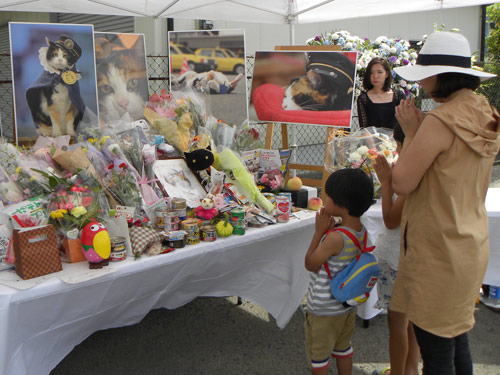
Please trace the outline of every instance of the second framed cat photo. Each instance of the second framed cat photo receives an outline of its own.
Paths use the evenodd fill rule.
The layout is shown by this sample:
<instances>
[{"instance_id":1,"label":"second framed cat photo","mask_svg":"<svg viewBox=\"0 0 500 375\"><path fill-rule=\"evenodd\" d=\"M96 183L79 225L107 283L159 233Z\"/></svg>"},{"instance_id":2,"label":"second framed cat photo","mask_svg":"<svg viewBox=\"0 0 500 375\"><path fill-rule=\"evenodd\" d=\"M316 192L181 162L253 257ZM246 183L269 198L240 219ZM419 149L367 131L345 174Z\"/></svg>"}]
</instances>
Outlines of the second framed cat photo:
<instances>
[{"instance_id":1,"label":"second framed cat photo","mask_svg":"<svg viewBox=\"0 0 500 375\"><path fill-rule=\"evenodd\" d=\"M149 100L149 92L144 34L94 32L95 46L99 112L100 125L103 127L119 120L134 121L144 118L144 103Z\"/></svg>"},{"instance_id":2,"label":"second framed cat photo","mask_svg":"<svg viewBox=\"0 0 500 375\"><path fill-rule=\"evenodd\" d=\"M93 25L86 25L31 23L9 22L14 99L15 132L14 137L17 143L34 140L39 135L54 137L65 135L74 136L85 127L93 127L98 125L98 112L94 49Z\"/></svg>"},{"instance_id":3,"label":"second framed cat photo","mask_svg":"<svg viewBox=\"0 0 500 375\"><path fill-rule=\"evenodd\" d=\"M357 52L333 51L257 51L255 55L249 112L249 120L255 122L270 122L293 123L336 126L350 128L355 85Z\"/></svg>"}]
</instances>

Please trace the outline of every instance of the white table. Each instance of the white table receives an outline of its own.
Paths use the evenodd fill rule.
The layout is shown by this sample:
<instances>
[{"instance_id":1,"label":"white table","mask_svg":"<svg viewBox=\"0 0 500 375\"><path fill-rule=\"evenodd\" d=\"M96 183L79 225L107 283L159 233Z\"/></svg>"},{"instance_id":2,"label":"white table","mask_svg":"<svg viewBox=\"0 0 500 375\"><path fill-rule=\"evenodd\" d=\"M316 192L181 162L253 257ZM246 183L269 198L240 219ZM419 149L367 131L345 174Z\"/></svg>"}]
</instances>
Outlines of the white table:
<instances>
[{"instance_id":1,"label":"white table","mask_svg":"<svg viewBox=\"0 0 500 375\"><path fill-rule=\"evenodd\" d=\"M251 228L244 236L233 236L213 242L187 246L170 253L151 257L145 256L136 261L132 259L109 264L117 270L101 277L75 284L68 284L55 277L29 289L19 290L0 284L0 375L46 375L78 344L98 330L130 325L141 321L150 310L157 308L175 309L200 296L239 296L259 305L275 317L277 325L282 328L287 324L304 297L310 276L304 266L304 257L314 231L314 215L307 218L257 229ZM82 267L89 267L82 261Z\"/></svg>"},{"instance_id":2,"label":"white table","mask_svg":"<svg viewBox=\"0 0 500 375\"><path fill-rule=\"evenodd\" d=\"M484 279L484 284L493 285L500 285L500 188L489 188L485 203L488 215L489 227L490 256L488 265ZM375 244L380 229L383 225L382 211L381 202L379 201L364 214L362 219L363 223L367 228L369 232L370 240ZM358 316L364 319L370 319L382 311L372 307L377 300L376 291L372 295L367 302L358 308Z\"/></svg>"}]
</instances>

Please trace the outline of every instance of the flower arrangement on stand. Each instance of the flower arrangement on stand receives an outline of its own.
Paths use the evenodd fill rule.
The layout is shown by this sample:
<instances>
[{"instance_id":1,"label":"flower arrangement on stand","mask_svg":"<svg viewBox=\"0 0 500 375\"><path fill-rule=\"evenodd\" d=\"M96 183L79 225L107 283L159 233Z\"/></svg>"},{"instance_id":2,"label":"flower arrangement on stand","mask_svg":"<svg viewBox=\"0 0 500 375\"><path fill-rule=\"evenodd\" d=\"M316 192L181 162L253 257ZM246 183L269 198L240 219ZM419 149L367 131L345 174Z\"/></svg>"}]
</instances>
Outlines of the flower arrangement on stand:
<instances>
[{"instance_id":1,"label":"flower arrangement on stand","mask_svg":"<svg viewBox=\"0 0 500 375\"><path fill-rule=\"evenodd\" d=\"M380 197L380 183L378 179L374 168L375 160L379 154L384 155L388 162L391 164L397 160L396 143L392 136L390 129L384 130L383 128L370 127L361 129L350 134L342 134L334 138L328 143L327 148L328 157L325 160L325 169L331 173L336 170L346 168L359 168L366 172L371 178L374 184L375 198Z\"/></svg>"},{"instance_id":2,"label":"flower arrangement on stand","mask_svg":"<svg viewBox=\"0 0 500 375\"><path fill-rule=\"evenodd\" d=\"M418 96L420 86L416 83L411 83L407 82L397 75L392 68L400 66L415 65L418 54L416 50L411 47L409 41L399 38L389 38L386 36L380 36L373 41L368 40L370 39L351 35L348 31L342 30L316 36L307 40L305 44L312 45L339 45L343 51L358 51L357 69L356 96L360 93L362 83L366 68L371 59L375 57L380 57L387 60L391 69L393 77L393 84L396 89L400 89L407 95Z\"/></svg>"}]
</instances>

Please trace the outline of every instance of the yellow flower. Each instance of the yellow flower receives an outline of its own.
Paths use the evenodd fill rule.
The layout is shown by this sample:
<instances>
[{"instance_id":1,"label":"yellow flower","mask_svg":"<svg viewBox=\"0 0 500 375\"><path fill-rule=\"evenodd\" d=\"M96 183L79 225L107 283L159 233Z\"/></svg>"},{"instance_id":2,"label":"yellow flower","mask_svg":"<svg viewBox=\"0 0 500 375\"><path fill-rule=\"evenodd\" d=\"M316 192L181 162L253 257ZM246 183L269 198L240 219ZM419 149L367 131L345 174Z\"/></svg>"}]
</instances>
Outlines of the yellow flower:
<instances>
[{"instance_id":1,"label":"yellow flower","mask_svg":"<svg viewBox=\"0 0 500 375\"><path fill-rule=\"evenodd\" d=\"M31 176L33 177L30 177L30 181L35 181L39 179L35 176Z\"/></svg>"},{"instance_id":2,"label":"yellow flower","mask_svg":"<svg viewBox=\"0 0 500 375\"><path fill-rule=\"evenodd\" d=\"M103 136L99 141L99 145L103 145L110 137L111 136Z\"/></svg>"},{"instance_id":3,"label":"yellow flower","mask_svg":"<svg viewBox=\"0 0 500 375\"><path fill-rule=\"evenodd\" d=\"M84 206L75 206L71 211L71 215L72 215L77 218L86 213L88 212Z\"/></svg>"},{"instance_id":4,"label":"yellow flower","mask_svg":"<svg viewBox=\"0 0 500 375\"><path fill-rule=\"evenodd\" d=\"M51 211L50 216L53 219L59 219L63 218L64 214L68 213L67 212L67 210L63 209L59 209L57 210Z\"/></svg>"},{"instance_id":5,"label":"yellow flower","mask_svg":"<svg viewBox=\"0 0 500 375\"><path fill-rule=\"evenodd\" d=\"M97 141L97 139L95 138L89 138L88 141L92 144L96 143Z\"/></svg>"},{"instance_id":6,"label":"yellow flower","mask_svg":"<svg viewBox=\"0 0 500 375\"><path fill-rule=\"evenodd\" d=\"M18 167L16 170L16 174L18 174L19 175L22 170L22 167Z\"/></svg>"}]
</instances>

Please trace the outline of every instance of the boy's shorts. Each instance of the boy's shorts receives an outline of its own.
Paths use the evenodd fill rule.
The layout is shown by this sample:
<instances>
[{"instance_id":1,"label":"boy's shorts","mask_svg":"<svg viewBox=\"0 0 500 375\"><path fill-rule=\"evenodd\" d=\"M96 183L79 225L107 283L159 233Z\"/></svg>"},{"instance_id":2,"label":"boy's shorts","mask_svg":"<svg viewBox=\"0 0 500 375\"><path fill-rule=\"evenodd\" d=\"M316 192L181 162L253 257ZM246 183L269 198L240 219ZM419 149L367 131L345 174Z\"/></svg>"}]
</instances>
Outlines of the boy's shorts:
<instances>
[{"instance_id":1,"label":"boy's shorts","mask_svg":"<svg viewBox=\"0 0 500 375\"><path fill-rule=\"evenodd\" d=\"M351 340L354 333L356 310L355 308L349 312L336 316L319 316L309 313L306 314L305 329L306 353L310 368L314 370L320 370L329 366L329 356L336 358L347 358L353 356L353 350L351 344Z\"/></svg>"}]
</instances>

